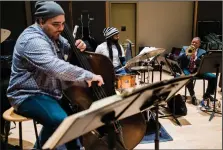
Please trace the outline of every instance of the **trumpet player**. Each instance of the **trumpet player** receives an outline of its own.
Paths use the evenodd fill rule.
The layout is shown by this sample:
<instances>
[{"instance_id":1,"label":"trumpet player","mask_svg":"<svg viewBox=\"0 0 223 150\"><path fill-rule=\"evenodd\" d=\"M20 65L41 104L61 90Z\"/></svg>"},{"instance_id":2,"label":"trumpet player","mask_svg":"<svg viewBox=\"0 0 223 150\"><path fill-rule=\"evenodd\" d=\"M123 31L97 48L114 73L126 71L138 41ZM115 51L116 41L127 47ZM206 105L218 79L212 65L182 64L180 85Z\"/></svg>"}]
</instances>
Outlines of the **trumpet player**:
<instances>
[{"instance_id":1,"label":"trumpet player","mask_svg":"<svg viewBox=\"0 0 223 150\"><path fill-rule=\"evenodd\" d=\"M180 66L184 74L187 75L196 73L198 68L201 61L202 56L206 54L206 51L203 49L199 48L201 44L201 41L199 37L194 37L191 42L191 45L189 46L184 46L182 49L180 54L179 55L178 61L180 64ZM211 101L215 101L214 100L213 96L215 87L216 75L211 73L208 73L207 71L207 73L196 75L196 77L200 77L199 78L208 80L208 86L204 95L203 94L203 99L202 104L208 100L209 98ZM194 90L194 87L192 79L191 80L186 86L189 92L192 99L192 104L194 105L198 105ZM206 106L201 106L204 107Z\"/></svg>"}]
</instances>

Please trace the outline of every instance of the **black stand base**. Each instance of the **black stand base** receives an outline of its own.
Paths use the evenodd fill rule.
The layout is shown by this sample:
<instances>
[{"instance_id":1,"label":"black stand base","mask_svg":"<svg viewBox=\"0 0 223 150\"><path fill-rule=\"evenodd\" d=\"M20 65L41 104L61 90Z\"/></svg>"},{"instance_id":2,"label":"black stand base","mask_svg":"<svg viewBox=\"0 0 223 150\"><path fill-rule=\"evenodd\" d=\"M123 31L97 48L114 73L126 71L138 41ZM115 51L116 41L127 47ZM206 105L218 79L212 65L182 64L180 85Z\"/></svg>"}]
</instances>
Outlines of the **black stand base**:
<instances>
[{"instance_id":1,"label":"black stand base","mask_svg":"<svg viewBox=\"0 0 223 150\"><path fill-rule=\"evenodd\" d=\"M212 111L212 113L209 119L210 122L214 117L215 113L223 115L221 114L223 113Z\"/></svg>"},{"instance_id":2,"label":"black stand base","mask_svg":"<svg viewBox=\"0 0 223 150\"><path fill-rule=\"evenodd\" d=\"M175 113L168 115L163 115L158 118L172 117L173 117L173 118L179 126L182 126L178 119L177 118L174 114ZM162 108L169 109L167 107L161 106Z\"/></svg>"},{"instance_id":3,"label":"black stand base","mask_svg":"<svg viewBox=\"0 0 223 150\"><path fill-rule=\"evenodd\" d=\"M172 116L176 122L179 126L183 126L181 124L174 114L174 113L170 115L163 115L158 118L161 118L168 117ZM160 63L160 71L159 69L160 73L160 81L162 81L162 70L164 64L165 64L162 60ZM160 106L166 109L169 109L163 106ZM175 101L174 100L174 104L175 106ZM173 106L174 109L176 107L174 106Z\"/></svg>"}]
</instances>

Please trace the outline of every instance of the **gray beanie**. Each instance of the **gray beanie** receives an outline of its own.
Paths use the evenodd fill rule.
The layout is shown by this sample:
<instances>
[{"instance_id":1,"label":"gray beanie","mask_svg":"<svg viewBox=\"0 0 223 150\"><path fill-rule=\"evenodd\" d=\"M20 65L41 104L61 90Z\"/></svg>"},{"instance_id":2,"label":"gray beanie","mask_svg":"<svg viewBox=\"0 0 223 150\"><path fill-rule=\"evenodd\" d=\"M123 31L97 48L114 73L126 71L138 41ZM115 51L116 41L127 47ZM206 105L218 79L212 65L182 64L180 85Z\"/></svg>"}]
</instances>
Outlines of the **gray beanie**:
<instances>
[{"instance_id":1,"label":"gray beanie","mask_svg":"<svg viewBox=\"0 0 223 150\"><path fill-rule=\"evenodd\" d=\"M60 5L53 1L37 1L35 5L35 9L36 9L34 16L35 14L35 17L40 18L52 18L59 15L63 15L65 14L64 11Z\"/></svg>"}]
</instances>

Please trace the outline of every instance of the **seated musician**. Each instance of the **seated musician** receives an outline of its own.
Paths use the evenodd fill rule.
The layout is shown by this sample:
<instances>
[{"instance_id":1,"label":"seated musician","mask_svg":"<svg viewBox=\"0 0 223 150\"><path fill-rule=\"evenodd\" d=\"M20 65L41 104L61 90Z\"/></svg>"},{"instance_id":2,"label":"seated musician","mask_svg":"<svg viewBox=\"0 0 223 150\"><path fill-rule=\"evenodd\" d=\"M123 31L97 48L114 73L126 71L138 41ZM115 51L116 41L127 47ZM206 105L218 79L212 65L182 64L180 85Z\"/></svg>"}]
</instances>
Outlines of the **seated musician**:
<instances>
[{"instance_id":1,"label":"seated musician","mask_svg":"<svg viewBox=\"0 0 223 150\"><path fill-rule=\"evenodd\" d=\"M72 65L66 61L64 56L65 50L69 50L70 45L66 39L59 34L64 30L65 16L64 10L56 2L50 1L42 2L44 1L37 1L35 7L36 8L35 12L36 22L24 30L19 37L14 48L11 73L9 84L7 91L7 96L11 104L17 112L22 115L33 119L43 125L40 135L40 144L42 147L60 124L68 115L61 105L63 85L66 83L88 85L90 86L92 81L98 81L98 85L100 86L104 83L102 77L77 66ZM80 149L77 144L75 139L65 144L68 150ZM81 51L85 50L86 46L82 40L77 40L75 44Z\"/></svg>"},{"instance_id":2,"label":"seated musician","mask_svg":"<svg viewBox=\"0 0 223 150\"><path fill-rule=\"evenodd\" d=\"M182 49L180 54L179 55L178 61L180 64L180 66L185 75L194 74L196 73L198 68L201 61L202 56L206 54L206 51L203 49L199 48L201 43L201 41L199 37L194 37L191 42L191 45L193 45L195 50L194 51L191 55L190 57L186 51L187 51L188 46L184 46ZM208 99L210 99L212 101L214 101L214 99L211 95L215 94L214 93L216 82L215 84L216 79L216 75L211 73L207 73L197 75L197 77L208 80L208 86L206 90L206 92L203 96L203 100L205 101ZM197 101L194 90L193 81L191 80L187 85L186 87L188 88L190 95L192 98L192 103L193 105L197 105Z\"/></svg>"},{"instance_id":3,"label":"seated musician","mask_svg":"<svg viewBox=\"0 0 223 150\"><path fill-rule=\"evenodd\" d=\"M109 28L105 28L103 31L106 41L97 46L95 53L98 53L107 56L112 62L116 72L116 74L126 74L126 70L125 69L117 70L119 69L126 64L124 50L122 46L123 45L120 45L118 41L119 41L119 32L117 28L111 27L107 27Z\"/></svg>"}]
</instances>

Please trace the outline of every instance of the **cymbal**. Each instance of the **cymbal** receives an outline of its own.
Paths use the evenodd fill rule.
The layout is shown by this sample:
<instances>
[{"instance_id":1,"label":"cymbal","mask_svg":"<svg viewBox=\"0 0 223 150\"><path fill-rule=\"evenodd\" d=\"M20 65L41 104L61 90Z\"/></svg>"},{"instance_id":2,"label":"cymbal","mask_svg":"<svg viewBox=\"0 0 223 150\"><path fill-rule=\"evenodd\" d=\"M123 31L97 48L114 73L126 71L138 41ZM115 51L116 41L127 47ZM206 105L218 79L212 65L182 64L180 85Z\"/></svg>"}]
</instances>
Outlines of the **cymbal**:
<instances>
[{"instance_id":1,"label":"cymbal","mask_svg":"<svg viewBox=\"0 0 223 150\"><path fill-rule=\"evenodd\" d=\"M1 29L1 43L4 41L10 36L11 33L12 32L6 29Z\"/></svg>"},{"instance_id":2,"label":"cymbal","mask_svg":"<svg viewBox=\"0 0 223 150\"><path fill-rule=\"evenodd\" d=\"M131 70L140 71L144 71L153 70L153 67L149 66L134 66L136 67L131 67Z\"/></svg>"},{"instance_id":3,"label":"cymbal","mask_svg":"<svg viewBox=\"0 0 223 150\"><path fill-rule=\"evenodd\" d=\"M127 62L127 65L129 65L133 63L136 63L142 61L146 59L148 59L152 57L156 56L164 52L166 50L162 48L154 48L154 50L148 52L140 55L138 55L135 57L131 59Z\"/></svg>"}]
</instances>

